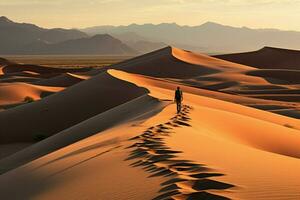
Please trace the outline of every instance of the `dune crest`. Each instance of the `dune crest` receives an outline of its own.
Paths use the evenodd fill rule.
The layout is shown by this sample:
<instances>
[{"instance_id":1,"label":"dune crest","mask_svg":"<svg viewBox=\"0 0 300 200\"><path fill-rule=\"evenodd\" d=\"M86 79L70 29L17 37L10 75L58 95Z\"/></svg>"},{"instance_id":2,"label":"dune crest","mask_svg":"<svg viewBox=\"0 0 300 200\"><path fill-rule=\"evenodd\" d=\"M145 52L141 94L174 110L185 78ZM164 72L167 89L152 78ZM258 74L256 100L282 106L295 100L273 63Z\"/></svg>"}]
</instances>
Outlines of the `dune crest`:
<instances>
[{"instance_id":1,"label":"dune crest","mask_svg":"<svg viewBox=\"0 0 300 200\"><path fill-rule=\"evenodd\" d=\"M182 61L193 64L203 66L207 66L219 71L224 71L239 70L248 70L255 69L255 68L230 62L212 57L204 54L195 53L180 49L175 47L171 47L173 56Z\"/></svg>"},{"instance_id":2,"label":"dune crest","mask_svg":"<svg viewBox=\"0 0 300 200\"><path fill-rule=\"evenodd\" d=\"M239 103L257 108L292 117L300 118L299 103L297 103L300 97L298 93L299 88L297 76L298 71L281 70L277 69L263 70L255 67L251 67L222 60L209 56L186 51L173 47L168 47L163 49L147 54L107 67L107 69L115 69L156 78L162 78L172 82L189 86L219 92L214 96L218 98L227 94L232 96L226 99L232 102L237 102L237 98L240 97ZM243 103L245 99L257 103ZM283 109L268 109L275 106ZM257 105L260 101L263 106ZM263 102L258 100L263 100Z\"/></svg>"},{"instance_id":3,"label":"dune crest","mask_svg":"<svg viewBox=\"0 0 300 200\"><path fill-rule=\"evenodd\" d=\"M231 96L224 95L216 93L207 92L203 90L181 85L181 88L187 93L197 96L202 96L202 100L201 102L204 106L219 110L227 111L252 118L260 119L260 120L277 124L282 126L290 124L290 127L300 130L300 124L299 120L284 116L274 114L253 108L245 106L239 105L242 101L246 101L242 104L253 104L255 103L259 105L261 104L264 105L271 102L257 100L253 101L240 97L236 100ZM173 82L165 82L160 79L152 79L154 78L124 72L116 70L109 70L108 73L117 78L126 81L133 82L139 86L148 88L150 92L149 94L163 99L170 97L173 93L166 93L166 91L174 91L179 83ZM233 100L234 104L229 102Z\"/></svg>"},{"instance_id":4,"label":"dune crest","mask_svg":"<svg viewBox=\"0 0 300 200\"><path fill-rule=\"evenodd\" d=\"M44 93L53 93L58 92L66 88L61 87L55 87L37 86L25 83L16 83L12 84L0 84L0 96L2 97L0 100L0 105L10 104L17 103L21 103L25 101L26 101L26 97L30 97L34 100L40 100Z\"/></svg>"},{"instance_id":5,"label":"dune crest","mask_svg":"<svg viewBox=\"0 0 300 200\"><path fill-rule=\"evenodd\" d=\"M9 199L16 189L15 197L19 199L54 199L60 197L67 199L152 199L156 200L171 199L249 199L266 200L299 199L300 175L300 125L299 116L300 105L297 100L299 87L296 78L291 76L298 70L276 69L260 69L230 62L209 56L186 51L171 47L163 49L106 67L85 72L65 72L49 73L39 69L16 70L11 67L11 73L5 73L2 77L14 79L29 76L40 80L20 84L41 89L61 86L63 90L34 102L8 109L0 112L0 140L2 144L21 142L32 142L37 130L48 137L45 139L0 160L0 199ZM174 101L174 90L179 86L183 91L183 107L180 113L176 112ZM4 81L0 86L14 85ZM18 122L18 126L11 126L12 122Z\"/></svg>"},{"instance_id":6,"label":"dune crest","mask_svg":"<svg viewBox=\"0 0 300 200\"><path fill-rule=\"evenodd\" d=\"M241 53L231 54L219 55L215 56L215 57L233 62L238 63L244 64L250 66L252 66L263 69L290 69L299 70L300 60L299 55L300 57L300 51L298 50L294 50L286 49L271 47L265 47L257 51Z\"/></svg>"}]
</instances>

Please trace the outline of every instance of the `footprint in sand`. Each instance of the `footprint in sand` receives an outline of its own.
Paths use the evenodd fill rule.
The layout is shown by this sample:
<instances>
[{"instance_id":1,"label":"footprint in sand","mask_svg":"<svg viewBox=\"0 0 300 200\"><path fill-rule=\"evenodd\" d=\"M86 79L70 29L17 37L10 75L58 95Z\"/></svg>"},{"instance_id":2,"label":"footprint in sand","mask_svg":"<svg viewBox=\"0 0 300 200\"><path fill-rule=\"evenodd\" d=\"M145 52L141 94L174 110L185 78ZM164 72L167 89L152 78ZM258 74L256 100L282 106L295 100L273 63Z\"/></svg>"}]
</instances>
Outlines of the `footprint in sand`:
<instances>
[{"instance_id":1,"label":"footprint in sand","mask_svg":"<svg viewBox=\"0 0 300 200\"><path fill-rule=\"evenodd\" d=\"M164 143L164 138L170 135L175 128L186 126L191 126L188 121L191 121L189 114L192 109L192 107L185 105L180 113L173 117L166 123L151 127L146 130L139 136L129 139L137 142L127 148L133 149L126 160L139 159L130 165L134 167L141 167L147 172L151 173L150 177L159 176L170 177L168 180L161 184L163 188L158 192L162 193L153 200L174 199L185 199L192 200L204 199L225 200L229 198L210 193L209 190L225 190L234 187L234 185L209 179L213 177L224 176L222 173L213 173L209 168L202 164L199 164L189 160L178 160L176 154L182 153L180 151L172 150Z\"/></svg>"}]
</instances>

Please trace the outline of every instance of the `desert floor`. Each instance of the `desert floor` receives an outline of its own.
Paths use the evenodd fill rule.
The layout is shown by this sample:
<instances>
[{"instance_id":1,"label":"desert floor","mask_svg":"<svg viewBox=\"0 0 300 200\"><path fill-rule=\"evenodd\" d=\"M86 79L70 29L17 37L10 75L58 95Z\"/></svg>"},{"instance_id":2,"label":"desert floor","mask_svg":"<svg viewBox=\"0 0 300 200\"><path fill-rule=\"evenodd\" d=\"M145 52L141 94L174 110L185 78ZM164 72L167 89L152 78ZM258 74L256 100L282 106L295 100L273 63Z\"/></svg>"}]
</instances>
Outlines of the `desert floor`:
<instances>
[{"instance_id":1,"label":"desert floor","mask_svg":"<svg viewBox=\"0 0 300 200\"><path fill-rule=\"evenodd\" d=\"M163 49L101 68L64 67L21 64L0 58L0 199L178 199L255 199L259 200L300 199L300 89L299 68L295 68L293 62L294 56L300 56L300 52L269 48L247 54L212 56L190 52L173 47L168 47ZM174 91L179 85L182 90L184 97L182 112L177 113L174 101ZM268 63L272 62L273 54L280 55L282 65L272 68ZM255 62L258 56L262 62Z\"/></svg>"}]
</instances>

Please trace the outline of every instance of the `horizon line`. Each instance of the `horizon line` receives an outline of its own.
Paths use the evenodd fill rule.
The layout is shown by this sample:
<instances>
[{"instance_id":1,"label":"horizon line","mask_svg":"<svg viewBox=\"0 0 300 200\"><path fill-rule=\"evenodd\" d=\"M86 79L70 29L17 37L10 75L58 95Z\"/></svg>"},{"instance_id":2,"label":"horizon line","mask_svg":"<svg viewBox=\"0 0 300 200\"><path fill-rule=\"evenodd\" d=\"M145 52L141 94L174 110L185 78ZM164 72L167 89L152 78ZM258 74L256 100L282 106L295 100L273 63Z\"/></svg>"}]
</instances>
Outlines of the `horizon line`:
<instances>
[{"instance_id":1,"label":"horizon line","mask_svg":"<svg viewBox=\"0 0 300 200\"><path fill-rule=\"evenodd\" d=\"M176 22L170 22L150 23L135 23L135 22L124 25L125 24L116 25L104 24L100 25L96 25L84 27L49 27L40 25L33 22L26 22L22 21L22 22L14 20L13 20L9 17L2 15L0 18L3 17L15 23L32 24L37 26L41 28L50 29L74 29L81 30L91 28L99 27L104 26L119 27L123 27L135 25L141 26L144 25L152 25L156 26L166 24L171 25L173 24L182 27L191 27L189 28L198 27L207 24L214 24L223 26L227 27L238 28L242 28L254 30L270 30L283 31L296 32L300 32L300 30L284 29L274 28L268 27L270 28L259 28L244 26L237 26L225 24L220 23L212 21L207 21L203 23L198 25L194 25L180 24Z\"/></svg>"}]
</instances>

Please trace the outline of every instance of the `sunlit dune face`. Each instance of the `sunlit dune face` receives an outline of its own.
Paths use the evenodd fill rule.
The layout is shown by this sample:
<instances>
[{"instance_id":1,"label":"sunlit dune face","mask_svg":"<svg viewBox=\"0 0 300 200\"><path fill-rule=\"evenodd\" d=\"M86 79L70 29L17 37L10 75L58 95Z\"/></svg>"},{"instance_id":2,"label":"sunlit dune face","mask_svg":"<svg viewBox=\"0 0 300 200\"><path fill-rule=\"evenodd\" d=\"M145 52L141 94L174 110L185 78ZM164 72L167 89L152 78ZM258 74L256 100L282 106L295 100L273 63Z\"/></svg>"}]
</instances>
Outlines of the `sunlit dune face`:
<instances>
[{"instance_id":1,"label":"sunlit dune face","mask_svg":"<svg viewBox=\"0 0 300 200\"><path fill-rule=\"evenodd\" d=\"M160 50L100 69L88 70L52 68L39 66L15 64L3 70L4 74L0 76L0 97L5 97L0 104L22 101L23 96L31 96L32 100L0 112L0 149L4 149L3 144L15 144L21 142L35 143L0 160L0 199L18 199L53 199L61 197L67 199L216 199L251 199L266 200L299 199L300 172L300 122L297 116L277 114L277 111L292 111L296 114L300 104L291 98L296 99L300 89L296 82L297 78L291 78L292 83L286 81L292 72L296 74L296 70L276 69L261 69L231 62L205 55L186 51L172 47L167 47ZM181 105L174 101L176 87L182 89L183 100ZM48 96L41 98L43 92L52 93Z\"/></svg>"}]
</instances>

